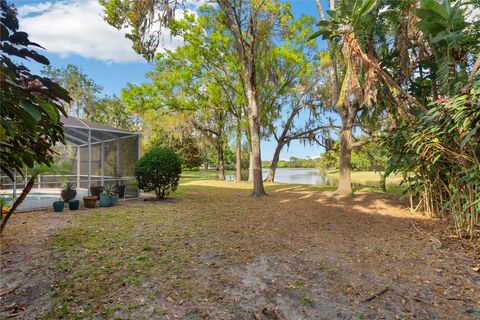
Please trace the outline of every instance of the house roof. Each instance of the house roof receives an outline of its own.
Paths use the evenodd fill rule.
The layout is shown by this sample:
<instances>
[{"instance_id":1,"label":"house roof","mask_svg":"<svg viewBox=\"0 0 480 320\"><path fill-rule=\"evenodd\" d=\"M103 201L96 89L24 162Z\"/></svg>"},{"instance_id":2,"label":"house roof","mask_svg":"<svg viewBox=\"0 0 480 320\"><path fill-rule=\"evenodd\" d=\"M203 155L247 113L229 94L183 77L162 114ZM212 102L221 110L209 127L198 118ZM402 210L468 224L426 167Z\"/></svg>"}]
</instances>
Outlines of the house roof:
<instances>
[{"instance_id":1,"label":"house roof","mask_svg":"<svg viewBox=\"0 0 480 320\"><path fill-rule=\"evenodd\" d=\"M89 143L94 144L116 140L137 135L136 133L127 131L102 124L70 116L66 117L62 115L60 120L63 124L65 136L68 144L75 146L87 146Z\"/></svg>"}]
</instances>

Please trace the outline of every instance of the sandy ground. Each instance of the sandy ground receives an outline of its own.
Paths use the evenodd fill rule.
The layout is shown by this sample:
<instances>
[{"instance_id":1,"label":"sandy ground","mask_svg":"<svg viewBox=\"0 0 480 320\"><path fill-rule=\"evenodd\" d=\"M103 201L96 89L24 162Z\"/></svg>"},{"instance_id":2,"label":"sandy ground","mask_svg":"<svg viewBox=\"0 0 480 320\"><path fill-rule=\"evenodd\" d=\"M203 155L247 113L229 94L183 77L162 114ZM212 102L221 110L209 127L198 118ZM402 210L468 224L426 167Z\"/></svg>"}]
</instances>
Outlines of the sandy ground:
<instances>
[{"instance_id":1,"label":"sandy ground","mask_svg":"<svg viewBox=\"0 0 480 320\"><path fill-rule=\"evenodd\" d=\"M170 239L185 242L192 263L183 271L191 285L187 294L167 287L179 281L169 269L149 275L141 286L113 287L99 301L80 295L68 303L70 309L91 308L94 315L86 318L149 319L480 319L480 251L468 240L455 238L449 229L438 221L428 220L408 212L394 196L371 193L360 193L351 198L340 199L328 193L314 192L305 188L286 186L269 191L268 197L253 200L244 190L188 188L169 202L161 203L138 201L123 205L129 214L138 213L138 221L144 221L142 232L154 236L160 227L150 228L148 223L160 214L169 218L162 226L171 223L187 228L194 226L203 233L174 234ZM50 266L65 259L64 253L54 249L50 237L66 227L78 228L78 219L70 213L35 212L17 214L2 237L1 258L1 302L0 317L22 319L51 318L52 296L62 279L72 277L82 268L81 261L68 270L60 271ZM135 307L121 308L110 314L100 313L106 305L125 298L147 301ZM153 262L164 253L153 250L150 256ZM82 210L81 215L95 214L97 210ZM169 233L165 226L161 234ZM131 237L139 234L134 230Z\"/></svg>"}]
</instances>

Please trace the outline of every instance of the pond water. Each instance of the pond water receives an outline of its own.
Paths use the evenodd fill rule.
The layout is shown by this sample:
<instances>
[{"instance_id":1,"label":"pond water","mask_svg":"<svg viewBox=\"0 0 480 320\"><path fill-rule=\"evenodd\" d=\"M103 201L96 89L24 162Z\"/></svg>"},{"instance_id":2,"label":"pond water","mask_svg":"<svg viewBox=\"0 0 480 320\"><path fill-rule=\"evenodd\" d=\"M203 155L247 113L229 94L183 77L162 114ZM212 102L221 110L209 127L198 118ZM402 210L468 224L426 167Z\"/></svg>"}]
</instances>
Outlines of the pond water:
<instances>
[{"instance_id":1,"label":"pond water","mask_svg":"<svg viewBox=\"0 0 480 320\"><path fill-rule=\"evenodd\" d=\"M321 174L320 170L316 169L299 169L277 168L275 176L275 182L291 184L306 184L324 186L336 186L336 181L329 177L325 176ZM269 168L263 168L262 171L264 180L268 176ZM227 175L226 178L228 180L234 180L236 176L232 175Z\"/></svg>"},{"instance_id":2,"label":"pond water","mask_svg":"<svg viewBox=\"0 0 480 320\"><path fill-rule=\"evenodd\" d=\"M321 174L320 170L316 169L299 169L277 168L275 176L275 182L287 183L292 184L307 184L325 186L331 186L335 185L335 181L331 178ZM264 180L268 175L269 169L262 169Z\"/></svg>"}]
</instances>

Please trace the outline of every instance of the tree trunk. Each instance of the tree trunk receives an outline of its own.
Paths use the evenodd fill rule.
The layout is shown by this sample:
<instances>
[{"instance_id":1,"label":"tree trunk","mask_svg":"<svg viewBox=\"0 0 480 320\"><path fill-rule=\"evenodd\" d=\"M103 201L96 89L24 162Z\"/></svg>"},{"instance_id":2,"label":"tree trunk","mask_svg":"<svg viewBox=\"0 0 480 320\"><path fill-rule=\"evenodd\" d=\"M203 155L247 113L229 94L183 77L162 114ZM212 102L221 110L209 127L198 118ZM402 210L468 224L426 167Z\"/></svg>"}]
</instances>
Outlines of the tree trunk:
<instances>
[{"instance_id":1,"label":"tree trunk","mask_svg":"<svg viewBox=\"0 0 480 320\"><path fill-rule=\"evenodd\" d=\"M282 150L283 144L279 143L276 148L274 154L267 178L264 180L267 182L274 182L276 170L278 163L281 150Z\"/></svg>"},{"instance_id":2,"label":"tree trunk","mask_svg":"<svg viewBox=\"0 0 480 320\"><path fill-rule=\"evenodd\" d=\"M336 193L340 195L349 195L353 194L351 183L351 164L352 142L352 125L353 119L347 119L342 119L342 126L340 134L340 163L339 184Z\"/></svg>"},{"instance_id":3,"label":"tree trunk","mask_svg":"<svg viewBox=\"0 0 480 320\"><path fill-rule=\"evenodd\" d=\"M263 184L262 169L261 157L260 136L260 125L258 115L258 108L257 104L255 91L254 87L251 83L247 89L247 94L249 110L250 135L251 139L251 159L250 163L252 167L253 181L253 189L252 196L257 197L261 196L266 195Z\"/></svg>"},{"instance_id":4,"label":"tree trunk","mask_svg":"<svg viewBox=\"0 0 480 320\"><path fill-rule=\"evenodd\" d=\"M0 234L2 234L5 227L8 221L12 215L18 207L24 200L25 198L31 190L35 183L35 181L38 175L37 174L33 174L28 181L19 197L16 200L13 204L6 216L2 221L1 225L0 226Z\"/></svg>"},{"instance_id":5,"label":"tree trunk","mask_svg":"<svg viewBox=\"0 0 480 320\"><path fill-rule=\"evenodd\" d=\"M249 169L248 178L248 182L253 182L253 158L251 149L251 145L250 147L249 154Z\"/></svg>"},{"instance_id":6,"label":"tree trunk","mask_svg":"<svg viewBox=\"0 0 480 320\"><path fill-rule=\"evenodd\" d=\"M381 189L383 192L387 192L386 185L386 177L385 172L380 172L380 185Z\"/></svg>"},{"instance_id":7,"label":"tree trunk","mask_svg":"<svg viewBox=\"0 0 480 320\"><path fill-rule=\"evenodd\" d=\"M240 121L239 119L237 124L236 141L236 175L235 182L240 182L242 181L241 172L242 168L241 157L241 130Z\"/></svg>"},{"instance_id":8,"label":"tree trunk","mask_svg":"<svg viewBox=\"0 0 480 320\"><path fill-rule=\"evenodd\" d=\"M218 167L219 172L218 176L218 180L221 181L225 181L224 161L224 154L223 145L223 141L219 136L217 143L217 147Z\"/></svg>"}]
</instances>

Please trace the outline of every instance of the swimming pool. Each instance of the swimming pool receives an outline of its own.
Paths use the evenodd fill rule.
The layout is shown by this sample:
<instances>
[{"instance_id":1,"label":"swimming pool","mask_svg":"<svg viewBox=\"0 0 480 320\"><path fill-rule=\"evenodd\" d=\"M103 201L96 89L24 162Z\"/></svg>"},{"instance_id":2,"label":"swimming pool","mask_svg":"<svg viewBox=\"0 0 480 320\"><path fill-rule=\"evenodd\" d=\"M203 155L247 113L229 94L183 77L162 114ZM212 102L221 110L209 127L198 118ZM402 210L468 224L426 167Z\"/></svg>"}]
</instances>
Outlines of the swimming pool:
<instances>
[{"instance_id":1,"label":"swimming pool","mask_svg":"<svg viewBox=\"0 0 480 320\"><path fill-rule=\"evenodd\" d=\"M57 200L61 198L60 194L54 194L38 193L32 192L34 193L30 193L27 195L25 200L34 200L32 201L39 200ZM10 199L11 195L0 194L0 198L6 199ZM17 196L19 195L18 193Z\"/></svg>"}]
</instances>

